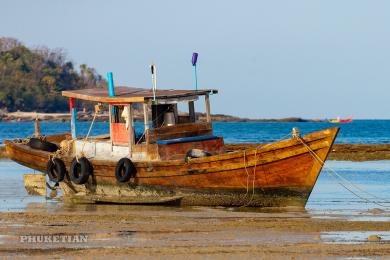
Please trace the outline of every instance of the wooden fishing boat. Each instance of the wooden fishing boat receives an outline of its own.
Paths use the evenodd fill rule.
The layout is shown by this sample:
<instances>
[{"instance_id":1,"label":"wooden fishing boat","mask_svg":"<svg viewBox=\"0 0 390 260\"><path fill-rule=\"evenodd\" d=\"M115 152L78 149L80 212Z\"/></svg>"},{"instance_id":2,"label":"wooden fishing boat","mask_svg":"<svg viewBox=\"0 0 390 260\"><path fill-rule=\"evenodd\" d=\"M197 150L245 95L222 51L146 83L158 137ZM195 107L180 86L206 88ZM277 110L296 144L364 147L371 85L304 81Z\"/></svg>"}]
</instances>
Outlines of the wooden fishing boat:
<instances>
[{"instance_id":1,"label":"wooden fishing boat","mask_svg":"<svg viewBox=\"0 0 390 260\"><path fill-rule=\"evenodd\" d=\"M338 118L336 119L329 120L330 123L348 123L354 121L352 120L354 119L350 118L343 119Z\"/></svg>"},{"instance_id":2,"label":"wooden fishing boat","mask_svg":"<svg viewBox=\"0 0 390 260\"><path fill-rule=\"evenodd\" d=\"M64 96L69 98L71 110L71 134L45 136L45 140L35 139L5 141L7 155L14 161L40 172L46 173L52 181L57 182L67 200L76 202L89 203L127 203L142 204L175 203L181 205L233 206L277 207L292 206L304 207L314 186L338 132L339 128L330 128L301 136L295 128L290 138L260 146L254 149L240 150L227 150L223 138L214 135L210 116L210 95L217 94L217 90L155 90L133 88L109 86L110 90L104 89L87 89L62 92ZM74 99L82 99L108 105L110 133L103 136L91 136L77 137L76 118ZM141 136L134 133L134 115L135 107L143 109L143 132ZM198 121L194 103L201 97L205 97L205 121ZM178 112L178 103L188 104L188 113L184 114ZM48 149L48 144L54 145L59 149Z\"/></svg>"}]
</instances>

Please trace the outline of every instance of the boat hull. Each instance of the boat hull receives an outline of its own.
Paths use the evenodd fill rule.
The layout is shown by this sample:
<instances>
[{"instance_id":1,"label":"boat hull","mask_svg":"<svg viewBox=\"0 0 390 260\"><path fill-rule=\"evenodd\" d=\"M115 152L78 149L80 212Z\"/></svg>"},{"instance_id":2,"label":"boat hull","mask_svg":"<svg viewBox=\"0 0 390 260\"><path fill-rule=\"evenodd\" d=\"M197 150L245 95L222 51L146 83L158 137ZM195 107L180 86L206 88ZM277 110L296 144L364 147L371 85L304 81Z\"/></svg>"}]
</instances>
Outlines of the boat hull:
<instances>
[{"instance_id":1,"label":"boat hull","mask_svg":"<svg viewBox=\"0 0 390 260\"><path fill-rule=\"evenodd\" d=\"M78 185L71 183L68 176L60 184L65 196L74 202L135 203L173 203L181 205L226 206L280 207L293 206L304 207L316 182L320 172L338 132L339 128L331 128L309 134L301 138L294 138L260 146L256 149L240 150L203 158L192 159L188 161L180 160L134 162L137 169L136 177L131 179L128 183L117 183L115 176L116 161L108 161L89 159L93 166L93 174L86 184ZM7 141L6 147L8 155L17 162L38 171L45 172L48 159L50 154L45 152L32 149L25 145ZM73 158L70 156L61 158L68 168Z\"/></svg>"}]
</instances>

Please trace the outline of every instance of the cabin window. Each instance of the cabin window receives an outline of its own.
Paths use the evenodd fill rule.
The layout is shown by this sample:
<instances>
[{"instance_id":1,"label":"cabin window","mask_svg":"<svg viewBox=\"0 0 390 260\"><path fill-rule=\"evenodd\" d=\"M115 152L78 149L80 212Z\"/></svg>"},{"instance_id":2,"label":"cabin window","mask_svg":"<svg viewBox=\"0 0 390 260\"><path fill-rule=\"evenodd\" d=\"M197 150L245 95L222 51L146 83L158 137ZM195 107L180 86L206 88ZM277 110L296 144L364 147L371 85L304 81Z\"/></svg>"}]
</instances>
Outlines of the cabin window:
<instances>
[{"instance_id":1,"label":"cabin window","mask_svg":"<svg viewBox=\"0 0 390 260\"><path fill-rule=\"evenodd\" d=\"M125 110L125 106L121 105L123 106L115 105L117 106L112 106L112 123L126 123L126 119L122 115Z\"/></svg>"},{"instance_id":2,"label":"cabin window","mask_svg":"<svg viewBox=\"0 0 390 260\"><path fill-rule=\"evenodd\" d=\"M177 114L177 105L175 104L160 104L156 105L152 105L152 118L153 128L158 128L164 126L170 126L174 125L178 123Z\"/></svg>"},{"instance_id":3,"label":"cabin window","mask_svg":"<svg viewBox=\"0 0 390 260\"><path fill-rule=\"evenodd\" d=\"M179 113L177 104L164 104L152 105L152 116L153 128L158 128L164 126L170 126L178 124L192 123L196 123L196 117L195 112L194 101L190 101L186 104L188 104L187 113L184 109L184 111Z\"/></svg>"}]
</instances>

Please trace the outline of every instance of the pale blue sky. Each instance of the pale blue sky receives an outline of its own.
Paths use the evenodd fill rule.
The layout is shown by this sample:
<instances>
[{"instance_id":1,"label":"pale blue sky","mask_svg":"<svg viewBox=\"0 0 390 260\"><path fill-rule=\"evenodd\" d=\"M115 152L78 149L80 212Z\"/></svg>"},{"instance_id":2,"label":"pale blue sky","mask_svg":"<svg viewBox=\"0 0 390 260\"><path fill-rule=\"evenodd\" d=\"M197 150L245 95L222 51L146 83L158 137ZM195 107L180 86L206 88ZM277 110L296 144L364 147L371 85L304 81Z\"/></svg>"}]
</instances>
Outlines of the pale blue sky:
<instances>
[{"instance_id":1,"label":"pale blue sky","mask_svg":"<svg viewBox=\"0 0 390 260\"><path fill-rule=\"evenodd\" d=\"M212 112L257 118L276 118L294 116L309 118L353 117L358 118L390 118L390 14L390 1L331 1L317 1L313 0L301 1L179 1L131 1L53 0L39 1L1 0L0 35L17 38L29 46L45 45L51 48L61 47L67 50L68 57L77 64L86 63L105 76L107 71L113 71L116 84L143 87L151 87L151 81L148 66L153 60L158 66L158 83L160 88L193 88L193 69L190 62L193 50L199 52L198 68L199 85L204 88L219 88L220 94L212 98Z\"/></svg>"}]
</instances>

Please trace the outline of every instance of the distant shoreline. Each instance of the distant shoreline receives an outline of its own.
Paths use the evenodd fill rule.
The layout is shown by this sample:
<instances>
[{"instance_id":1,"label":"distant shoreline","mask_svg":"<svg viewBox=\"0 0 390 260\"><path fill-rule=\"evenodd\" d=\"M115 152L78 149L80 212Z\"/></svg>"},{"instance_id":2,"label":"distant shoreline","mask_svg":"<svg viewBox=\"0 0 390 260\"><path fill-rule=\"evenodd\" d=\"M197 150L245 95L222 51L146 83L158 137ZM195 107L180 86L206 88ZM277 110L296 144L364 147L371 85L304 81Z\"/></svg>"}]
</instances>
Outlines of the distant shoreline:
<instances>
[{"instance_id":1,"label":"distant shoreline","mask_svg":"<svg viewBox=\"0 0 390 260\"><path fill-rule=\"evenodd\" d=\"M20 111L14 112L4 113L0 114L0 122L29 122L35 120L36 116L40 121L57 122L64 122L69 121L70 115L69 113L49 113L29 112L25 112ZM310 119L305 119L297 117L293 117L277 119L256 119L244 118L221 114L216 114L212 115L213 122L323 122L328 120ZM91 121L93 118L93 113L89 112L77 112L77 121ZM96 121L108 121L108 113L105 113L97 115ZM137 121L143 121L143 117L142 112L136 111L133 118ZM197 113L198 120L206 120L206 116L205 113Z\"/></svg>"},{"instance_id":2,"label":"distant shoreline","mask_svg":"<svg viewBox=\"0 0 390 260\"><path fill-rule=\"evenodd\" d=\"M390 160L390 144L334 144L331 152L329 155L328 160L347 161L363 162L364 161ZM253 148L262 144L249 143L247 144L225 144L227 150L235 150ZM0 159L6 159L7 157L4 146L0 146Z\"/></svg>"}]
</instances>

